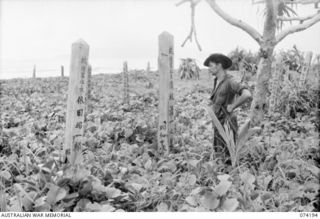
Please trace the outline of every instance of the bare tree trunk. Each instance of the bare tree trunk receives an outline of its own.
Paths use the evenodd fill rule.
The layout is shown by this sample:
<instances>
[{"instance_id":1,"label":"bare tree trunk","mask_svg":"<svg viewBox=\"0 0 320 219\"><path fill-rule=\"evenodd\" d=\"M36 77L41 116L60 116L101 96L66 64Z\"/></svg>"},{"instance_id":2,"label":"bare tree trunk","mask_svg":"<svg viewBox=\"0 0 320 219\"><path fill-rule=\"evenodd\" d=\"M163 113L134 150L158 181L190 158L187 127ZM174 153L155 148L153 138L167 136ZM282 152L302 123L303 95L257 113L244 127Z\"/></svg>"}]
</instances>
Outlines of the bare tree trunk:
<instances>
[{"instance_id":1,"label":"bare tree trunk","mask_svg":"<svg viewBox=\"0 0 320 219\"><path fill-rule=\"evenodd\" d=\"M260 45L260 59L257 72L257 76L255 88L255 92L253 97L253 101L251 107L251 112L250 117L251 121L251 125L255 126L260 123L263 119L266 112L267 112L268 106L267 102L268 84L271 74L272 57L275 45L276 45L276 38L275 33L276 35L277 13L277 0L271 0L266 2L266 17L264 25L263 35L263 39Z\"/></svg>"},{"instance_id":2,"label":"bare tree trunk","mask_svg":"<svg viewBox=\"0 0 320 219\"><path fill-rule=\"evenodd\" d=\"M255 126L256 125L261 121L263 120L264 116L264 115L267 111L267 106L268 106L267 102L268 84L269 79L271 75L271 67L272 61L273 47L267 49L263 49L263 51L267 51L267 58L261 57L259 63L257 72L257 76L255 88L255 92L253 97L253 101L251 105L251 112L250 117L251 121L251 125Z\"/></svg>"},{"instance_id":3,"label":"bare tree trunk","mask_svg":"<svg viewBox=\"0 0 320 219\"><path fill-rule=\"evenodd\" d=\"M269 114L272 115L275 111L278 105L279 101L278 101L280 96L279 96L281 84L282 84L282 75L284 68L282 67L282 63L281 61L277 61L272 68L273 72L271 73L272 77L270 80L269 85L269 89L271 93L269 99Z\"/></svg>"}]
</instances>

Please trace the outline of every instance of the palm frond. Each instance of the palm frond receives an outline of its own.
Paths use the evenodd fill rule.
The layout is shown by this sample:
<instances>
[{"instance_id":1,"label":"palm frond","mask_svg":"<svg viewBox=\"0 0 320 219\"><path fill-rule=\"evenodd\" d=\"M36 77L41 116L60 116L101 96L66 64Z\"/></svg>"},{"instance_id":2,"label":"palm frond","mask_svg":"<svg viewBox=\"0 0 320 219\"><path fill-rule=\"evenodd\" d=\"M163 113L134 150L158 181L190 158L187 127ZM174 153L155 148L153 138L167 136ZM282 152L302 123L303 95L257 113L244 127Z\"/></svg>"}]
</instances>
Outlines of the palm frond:
<instances>
[{"instance_id":1,"label":"palm frond","mask_svg":"<svg viewBox=\"0 0 320 219\"><path fill-rule=\"evenodd\" d=\"M245 142L257 131L254 129L250 128L250 122L246 123L244 127L242 127L240 131L238 136L238 140L235 142L234 134L229 121L228 119L222 127L222 125L211 108L207 107L206 109L211 118L212 118L213 124L215 126L219 133L221 135L225 142L230 155L232 165L235 169L236 165L238 165L239 159L247 153L247 149L249 148L245 146Z\"/></svg>"}]
</instances>

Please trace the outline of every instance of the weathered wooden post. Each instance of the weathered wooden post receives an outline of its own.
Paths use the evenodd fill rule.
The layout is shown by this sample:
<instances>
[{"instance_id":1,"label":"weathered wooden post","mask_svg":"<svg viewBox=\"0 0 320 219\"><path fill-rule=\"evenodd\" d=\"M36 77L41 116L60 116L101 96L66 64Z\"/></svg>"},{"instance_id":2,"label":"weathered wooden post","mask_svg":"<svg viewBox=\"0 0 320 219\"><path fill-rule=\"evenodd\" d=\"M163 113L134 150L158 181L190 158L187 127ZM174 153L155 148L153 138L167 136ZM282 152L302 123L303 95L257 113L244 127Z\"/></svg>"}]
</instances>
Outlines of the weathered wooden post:
<instances>
[{"instance_id":1,"label":"weathered wooden post","mask_svg":"<svg viewBox=\"0 0 320 219\"><path fill-rule=\"evenodd\" d=\"M123 71L122 75L123 81L123 101L124 105L129 106L129 93L128 76L128 65L126 60L123 64Z\"/></svg>"},{"instance_id":2,"label":"weathered wooden post","mask_svg":"<svg viewBox=\"0 0 320 219\"><path fill-rule=\"evenodd\" d=\"M34 65L33 70L33 78L36 78L36 65Z\"/></svg>"},{"instance_id":3,"label":"weathered wooden post","mask_svg":"<svg viewBox=\"0 0 320 219\"><path fill-rule=\"evenodd\" d=\"M65 66L61 65L61 77L64 77L64 67Z\"/></svg>"},{"instance_id":4,"label":"weathered wooden post","mask_svg":"<svg viewBox=\"0 0 320 219\"><path fill-rule=\"evenodd\" d=\"M302 88L305 83L307 76L308 73L310 68L312 57L312 52L308 52L306 55L305 60L303 64L301 73L299 83L299 88Z\"/></svg>"},{"instance_id":5,"label":"weathered wooden post","mask_svg":"<svg viewBox=\"0 0 320 219\"><path fill-rule=\"evenodd\" d=\"M150 62L147 63L146 74L148 75L150 72Z\"/></svg>"},{"instance_id":6,"label":"weathered wooden post","mask_svg":"<svg viewBox=\"0 0 320 219\"><path fill-rule=\"evenodd\" d=\"M82 146L82 138L84 133L84 129L85 113L87 101L86 95L87 91L88 73L88 64L89 46L84 40L80 39L72 44L71 60L69 81L68 96L67 109L66 126L65 141L64 150L69 161L73 165L79 164L82 160L81 152Z\"/></svg>"},{"instance_id":7,"label":"weathered wooden post","mask_svg":"<svg viewBox=\"0 0 320 219\"><path fill-rule=\"evenodd\" d=\"M158 152L166 154L170 151L169 150L172 143L172 129L171 125L173 118L173 76L172 78L174 62L173 64L174 56L174 40L173 35L167 32L164 32L159 35L159 43L158 66L159 76L160 80L159 91L159 113L158 136Z\"/></svg>"},{"instance_id":8,"label":"weathered wooden post","mask_svg":"<svg viewBox=\"0 0 320 219\"><path fill-rule=\"evenodd\" d=\"M89 64L87 70L88 73L87 82L86 97L87 101L86 108L87 106L86 110L86 114L87 113L91 112L92 108L91 110L91 101L90 103L91 95L91 82L92 72L92 68L91 64Z\"/></svg>"}]
</instances>

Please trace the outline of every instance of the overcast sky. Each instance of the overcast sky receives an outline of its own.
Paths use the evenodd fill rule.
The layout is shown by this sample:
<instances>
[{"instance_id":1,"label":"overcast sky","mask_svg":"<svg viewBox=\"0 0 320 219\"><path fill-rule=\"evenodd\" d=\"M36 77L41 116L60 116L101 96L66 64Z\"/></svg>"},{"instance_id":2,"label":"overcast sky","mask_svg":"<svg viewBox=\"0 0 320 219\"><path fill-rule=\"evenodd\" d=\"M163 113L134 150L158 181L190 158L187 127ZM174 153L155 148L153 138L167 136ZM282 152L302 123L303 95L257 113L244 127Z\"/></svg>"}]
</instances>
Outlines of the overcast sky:
<instances>
[{"instance_id":1,"label":"overcast sky","mask_svg":"<svg viewBox=\"0 0 320 219\"><path fill-rule=\"evenodd\" d=\"M228 24L214 13L207 3L203 0L197 7L195 18L198 36L203 51L198 51L195 43L187 43L182 49L181 45L190 30L190 6L186 4L176 7L177 0L0 0L0 78L31 77L34 63L37 67L37 77L60 76L60 66L65 65L65 74L69 75L69 66L71 51L71 44L80 38L84 39L90 46L89 61L93 67L93 74L112 72L120 72L122 68L122 62L127 60L129 69L145 69L149 60L154 71L157 67L158 35L165 30L174 35L175 47L175 66L179 66L179 59L186 57L196 58L201 68L204 60L210 53L219 52L227 54L238 46L255 52L259 49L256 42L241 30ZM256 28L261 32L263 22L263 8L251 5L252 0L219 0L219 4L222 8L233 16L243 20ZM320 47L320 22L307 30L287 37L278 45L277 49L291 49L295 43L300 50L319 53ZM301 15L306 15L315 13L313 6L298 8Z\"/></svg>"}]
</instances>

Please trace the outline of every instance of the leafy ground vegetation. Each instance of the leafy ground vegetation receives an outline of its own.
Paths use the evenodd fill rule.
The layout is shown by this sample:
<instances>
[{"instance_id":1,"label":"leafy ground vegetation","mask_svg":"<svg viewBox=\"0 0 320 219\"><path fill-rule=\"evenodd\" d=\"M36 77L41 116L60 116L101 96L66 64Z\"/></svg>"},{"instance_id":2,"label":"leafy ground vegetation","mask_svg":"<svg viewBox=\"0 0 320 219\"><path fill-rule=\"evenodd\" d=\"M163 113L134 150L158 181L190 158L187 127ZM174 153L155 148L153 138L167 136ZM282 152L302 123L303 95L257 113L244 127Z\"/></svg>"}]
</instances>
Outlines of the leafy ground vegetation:
<instances>
[{"instance_id":1,"label":"leafy ground vegetation","mask_svg":"<svg viewBox=\"0 0 320 219\"><path fill-rule=\"evenodd\" d=\"M207 74L202 73L199 80L182 81L176 77L174 85L175 113L173 144L172 152L166 157L160 156L156 151L157 141L158 86L156 73L149 73L148 78L142 75L129 78L130 94L130 107L122 106L122 84L120 75L93 75L91 97L85 135L85 149L83 153L84 161L76 170L61 161L61 149L63 144L66 115L67 89L68 78L18 79L1 81L1 107L0 160L0 211L199 211L319 211L319 167L318 128L315 109L295 111L295 117L279 112L268 117L262 125L261 130L249 139L245 144L248 149L236 168L224 164L215 154L212 148L212 124L204 108L206 104L211 85ZM248 105L237 111L239 123L243 124L249 113Z\"/></svg>"}]
</instances>

